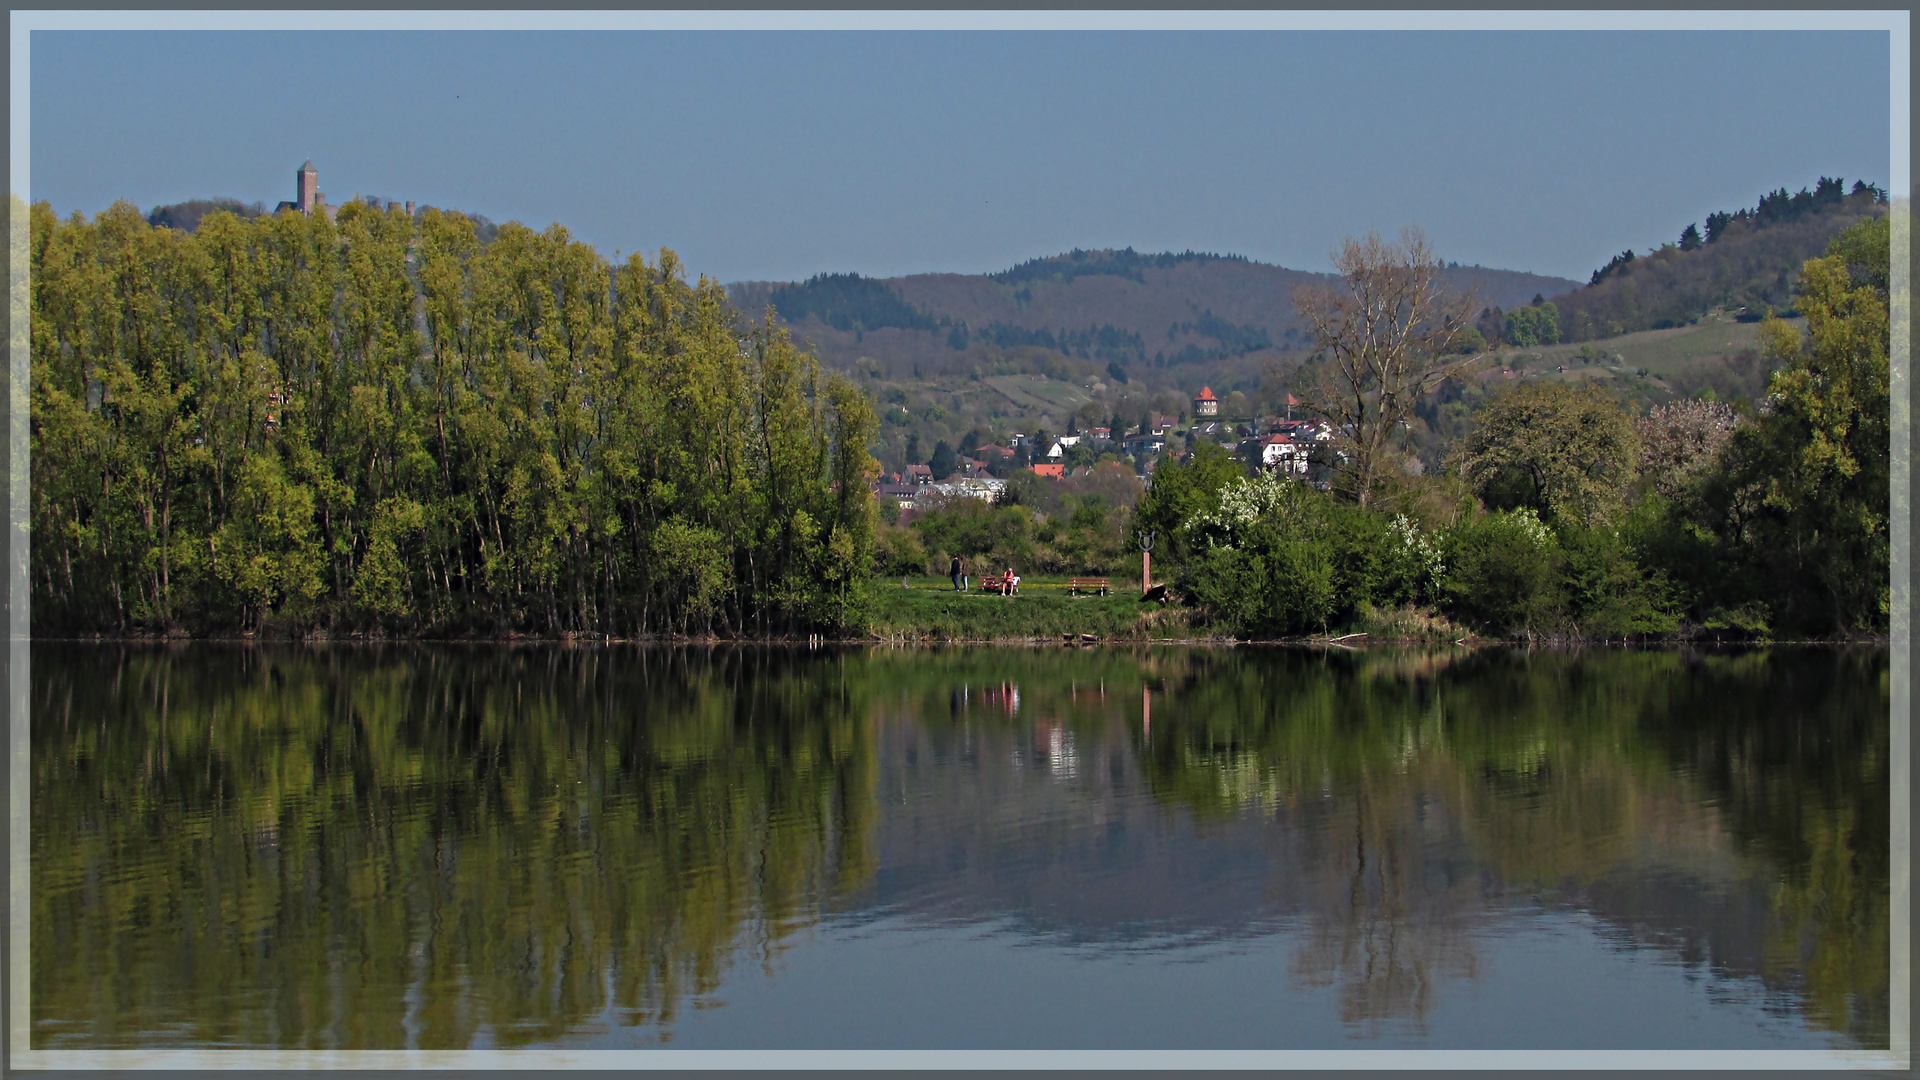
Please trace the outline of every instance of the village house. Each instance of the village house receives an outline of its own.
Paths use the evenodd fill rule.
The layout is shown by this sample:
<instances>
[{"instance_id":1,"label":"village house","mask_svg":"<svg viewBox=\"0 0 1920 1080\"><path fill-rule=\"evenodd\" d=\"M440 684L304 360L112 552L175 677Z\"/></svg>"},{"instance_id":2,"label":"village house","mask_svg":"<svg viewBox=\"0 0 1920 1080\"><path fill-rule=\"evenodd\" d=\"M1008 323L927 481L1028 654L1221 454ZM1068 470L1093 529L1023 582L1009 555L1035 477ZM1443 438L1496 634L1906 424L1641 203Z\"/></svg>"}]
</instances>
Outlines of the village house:
<instances>
[{"instance_id":1,"label":"village house","mask_svg":"<svg viewBox=\"0 0 1920 1080\"><path fill-rule=\"evenodd\" d=\"M1008 486L1005 480L981 477L959 479L944 483L931 484L925 487L916 502L922 505L929 499L952 498L960 497L977 499L990 503L996 502Z\"/></svg>"},{"instance_id":2,"label":"village house","mask_svg":"<svg viewBox=\"0 0 1920 1080\"><path fill-rule=\"evenodd\" d=\"M1301 442L1325 443L1331 440L1333 433L1331 425L1326 420L1294 420L1290 419L1277 422L1271 428L1272 433L1288 435Z\"/></svg>"},{"instance_id":3,"label":"village house","mask_svg":"<svg viewBox=\"0 0 1920 1080\"><path fill-rule=\"evenodd\" d=\"M1270 434L1259 441L1261 468L1277 475L1299 478L1306 475L1309 468L1309 447L1286 434Z\"/></svg>"},{"instance_id":4,"label":"village house","mask_svg":"<svg viewBox=\"0 0 1920 1080\"><path fill-rule=\"evenodd\" d=\"M930 467L924 464L909 464L906 468L906 479L909 484L922 485L931 484L934 480Z\"/></svg>"},{"instance_id":5,"label":"village house","mask_svg":"<svg viewBox=\"0 0 1920 1080\"><path fill-rule=\"evenodd\" d=\"M1056 463L1040 462L1030 467L1036 475L1058 479L1063 477L1065 472L1065 463Z\"/></svg>"}]
</instances>

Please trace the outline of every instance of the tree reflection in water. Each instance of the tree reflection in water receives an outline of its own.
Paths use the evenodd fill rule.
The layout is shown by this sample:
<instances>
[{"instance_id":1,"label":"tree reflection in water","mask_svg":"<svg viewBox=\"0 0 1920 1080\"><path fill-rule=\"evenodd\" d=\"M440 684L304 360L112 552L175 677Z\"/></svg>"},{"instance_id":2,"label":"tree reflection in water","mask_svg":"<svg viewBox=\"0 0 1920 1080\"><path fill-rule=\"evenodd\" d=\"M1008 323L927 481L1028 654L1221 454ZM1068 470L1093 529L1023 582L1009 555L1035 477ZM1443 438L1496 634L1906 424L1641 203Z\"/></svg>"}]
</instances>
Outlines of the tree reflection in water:
<instances>
[{"instance_id":1,"label":"tree reflection in water","mask_svg":"<svg viewBox=\"0 0 1920 1080\"><path fill-rule=\"evenodd\" d=\"M713 991L731 959L744 954L765 961L828 900L871 875L872 761L864 746L865 682L767 651L104 649L35 647L32 978L36 1045L140 1045L156 1041L308 1047L450 1047L542 1044L607 1011L626 1024L666 1021L687 997Z\"/></svg>"},{"instance_id":2,"label":"tree reflection in water","mask_svg":"<svg viewBox=\"0 0 1920 1080\"><path fill-rule=\"evenodd\" d=\"M1169 687L1180 708L1156 712L1155 740L1144 755L1150 785L1163 802L1211 819L1254 812L1285 819L1295 904L1309 931L1294 972L1309 985L1339 984L1345 1019L1359 1025L1426 1016L1437 980L1475 973L1474 933L1497 906L1537 898L1597 916L1627 938L1661 944L1731 975L1754 975L1797 1002L1810 1023L1876 1047L1887 1043L1888 872L1887 673L1885 652L1780 649L1724 655L1694 652L1212 653Z\"/></svg>"},{"instance_id":3,"label":"tree reflection in water","mask_svg":"<svg viewBox=\"0 0 1920 1080\"><path fill-rule=\"evenodd\" d=\"M1075 938L1139 939L1150 925L1221 937L1297 925L1290 977L1300 987L1337 987L1341 1016L1361 1035L1426 1021L1448 981L1476 977L1487 937L1516 908L1583 912L1618 937L1769 986L1814 1025L1870 1046L1887 1041L1887 663L1884 651L1644 652L888 649L811 654L754 648L34 647L32 995L36 1045L512 1046L545 1044L624 1024L667 1039L679 1014L777 955L822 918L893 910L923 920L1019 917Z\"/></svg>"}]
</instances>

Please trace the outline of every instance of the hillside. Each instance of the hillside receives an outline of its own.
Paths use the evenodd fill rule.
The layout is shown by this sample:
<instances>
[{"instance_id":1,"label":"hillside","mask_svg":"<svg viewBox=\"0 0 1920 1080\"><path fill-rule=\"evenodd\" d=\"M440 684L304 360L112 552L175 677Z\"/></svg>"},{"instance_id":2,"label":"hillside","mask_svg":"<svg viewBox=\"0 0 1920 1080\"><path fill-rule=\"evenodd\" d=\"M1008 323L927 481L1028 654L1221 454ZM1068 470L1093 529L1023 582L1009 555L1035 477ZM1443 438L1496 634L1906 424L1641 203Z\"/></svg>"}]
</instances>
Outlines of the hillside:
<instances>
[{"instance_id":1,"label":"hillside","mask_svg":"<svg viewBox=\"0 0 1920 1080\"><path fill-rule=\"evenodd\" d=\"M830 366L862 370L882 379L1061 372L1083 368L1062 361L1081 360L1110 379L1154 390L1183 388L1197 378L1220 388L1254 389L1264 371L1295 348L1300 333L1291 300L1294 289L1327 276L1258 263L1240 257L1192 253L1148 255L1127 251L1077 251L1034 261L991 275L929 274L874 280L847 274L823 275L802 283L741 282L729 287L733 300L745 313L758 314L770 305ZM1448 271L1456 287L1473 288L1483 304L1513 306L1575 285L1565 278L1461 266Z\"/></svg>"},{"instance_id":2,"label":"hillside","mask_svg":"<svg viewBox=\"0 0 1920 1080\"><path fill-rule=\"evenodd\" d=\"M1471 414L1491 394L1512 383L1544 380L1596 384L1626 403L1634 413L1678 399L1709 398L1739 405L1761 399L1773 369L1764 359L1759 323L1716 311L1684 326L1634 332L1601 341L1504 348L1481 356L1465 378L1450 380L1418 408L1412 443L1425 468L1439 469L1447 447L1466 430ZM1789 323L1804 331L1804 320L1794 318Z\"/></svg>"},{"instance_id":3,"label":"hillside","mask_svg":"<svg viewBox=\"0 0 1920 1080\"><path fill-rule=\"evenodd\" d=\"M1791 310L1800 264L1821 254L1833 237L1865 216L1885 212L1885 194L1861 181L1846 193L1841 180L1822 177L1813 189L1789 195L1784 188L1767 194L1753 209L1708 214L1705 235L1691 224L1677 241L1637 257L1629 249L1595 272L1590 284L1553 297L1562 340L1577 342L1610 338L1624 333L1685 325L1717 309L1757 318L1768 309Z\"/></svg>"}]
</instances>

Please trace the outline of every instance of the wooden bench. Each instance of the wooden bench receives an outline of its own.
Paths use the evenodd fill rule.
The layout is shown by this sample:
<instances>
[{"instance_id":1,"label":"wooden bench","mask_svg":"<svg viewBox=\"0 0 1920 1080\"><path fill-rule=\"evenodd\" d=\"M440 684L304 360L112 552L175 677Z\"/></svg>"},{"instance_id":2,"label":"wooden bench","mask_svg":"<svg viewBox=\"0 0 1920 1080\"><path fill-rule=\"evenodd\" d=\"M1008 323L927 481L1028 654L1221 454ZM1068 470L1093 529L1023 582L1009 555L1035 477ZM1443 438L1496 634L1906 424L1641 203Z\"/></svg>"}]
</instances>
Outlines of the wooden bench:
<instances>
[{"instance_id":1,"label":"wooden bench","mask_svg":"<svg viewBox=\"0 0 1920 1080\"><path fill-rule=\"evenodd\" d=\"M1006 595L1011 595L1014 590L1009 588L1007 575L983 575L979 580L981 592L996 592Z\"/></svg>"},{"instance_id":2,"label":"wooden bench","mask_svg":"<svg viewBox=\"0 0 1920 1080\"><path fill-rule=\"evenodd\" d=\"M1110 578L1104 577L1074 577L1069 580L1070 595L1077 595L1079 590L1084 589L1091 591L1097 589L1099 594L1103 596L1107 595L1110 584Z\"/></svg>"}]
</instances>

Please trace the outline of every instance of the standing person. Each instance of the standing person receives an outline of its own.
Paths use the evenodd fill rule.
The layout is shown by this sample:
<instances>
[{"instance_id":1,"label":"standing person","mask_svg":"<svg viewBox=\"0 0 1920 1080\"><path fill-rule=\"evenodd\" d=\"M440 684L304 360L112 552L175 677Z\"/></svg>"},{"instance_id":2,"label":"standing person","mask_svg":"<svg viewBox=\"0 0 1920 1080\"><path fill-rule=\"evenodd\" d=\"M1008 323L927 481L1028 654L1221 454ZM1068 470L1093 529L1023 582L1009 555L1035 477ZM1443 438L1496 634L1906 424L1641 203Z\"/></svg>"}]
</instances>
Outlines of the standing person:
<instances>
[{"instance_id":1,"label":"standing person","mask_svg":"<svg viewBox=\"0 0 1920 1080\"><path fill-rule=\"evenodd\" d=\"M970 589L970 567L966 561L963 560L959 562L961 582L961 591L965 592Z\"/></svg>"},{"instance_id":2,"label":"standing person","mask_svg":"<svg viewBox=\"0 0 1920 1080\"><path fill-rule=\"evenodd\" d=\"M951 561L950 570L950 577L955 591L961 591L962 563L956 555Z\"/></svg>"}]
</instances>

